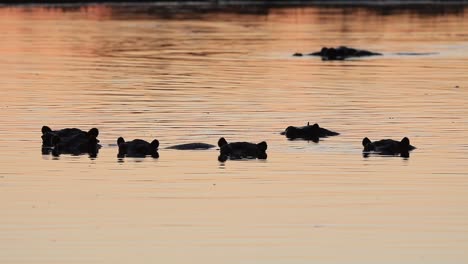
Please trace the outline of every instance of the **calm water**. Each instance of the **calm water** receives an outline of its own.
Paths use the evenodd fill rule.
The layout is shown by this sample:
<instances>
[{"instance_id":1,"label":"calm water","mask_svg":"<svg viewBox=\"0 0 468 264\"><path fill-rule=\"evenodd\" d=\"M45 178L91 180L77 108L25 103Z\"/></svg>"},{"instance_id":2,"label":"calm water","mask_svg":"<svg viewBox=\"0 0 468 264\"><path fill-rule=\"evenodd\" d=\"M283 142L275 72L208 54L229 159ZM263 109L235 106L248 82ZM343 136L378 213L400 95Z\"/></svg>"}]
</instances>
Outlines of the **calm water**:
<instances>
[{"instance_id":1,"label":"calm water","mask_svg":"<svg viewBox=\"0 0 468 264\"><path fill-rule=\"evenodd\" d=\"M414 10L385 10L325 8L248 8L238 12L215 10L202 14L174 8L162 11L158 6L90 6L63 8L27 7L0 7L0 146L4 153L0 162L0 263L463 263L468 261L468 52L468 9L456 8L434 13ZM162 148L180 143L203 142L215 144L222 135L229 141L268 141L268 161L229 161L221 165L217 160L218 150L196 151L159 150L160 159L117 159L116 139L120 136L127 138L159 139ZM76 127L87 129L98 126L103 147L96 159L63 155L59 158L40 155L40 129L45 124L53 128ZM366 136L372 139L408 137L417 148L408 159L393 157L362 157L361 139ZM381 57L326 63L314 57L291 57L294 52L313 52L322 46L347 45L384 53ZM303 125L308 121L342 133L317 143L287 140L278 133L290 125ZM426 52L431 54L420 56L397 55L402 52Z\"/></svg>"}]
</instances>

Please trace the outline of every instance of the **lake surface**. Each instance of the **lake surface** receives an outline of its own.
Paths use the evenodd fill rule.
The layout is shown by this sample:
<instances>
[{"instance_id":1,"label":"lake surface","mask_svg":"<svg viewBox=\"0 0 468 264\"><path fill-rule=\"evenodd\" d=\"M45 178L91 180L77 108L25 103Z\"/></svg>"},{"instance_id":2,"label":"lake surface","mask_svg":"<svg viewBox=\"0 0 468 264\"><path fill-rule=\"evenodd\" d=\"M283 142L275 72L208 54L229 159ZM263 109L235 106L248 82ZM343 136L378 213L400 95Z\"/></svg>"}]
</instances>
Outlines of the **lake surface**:
<instances>
[{"instance_id":1,"label":"lake surface","mask_svg":"<svg viewBox=\"0 0 468 264\"><path fill-rule=\"evenodd\" d=\"M464 263L468 260L468 15L464 7L422 9L389 8L251 7L228 9L150 5L92 5L63 7L39 6L0 7L0 147L4 152L0 161L0 263L404 263ZM40 154L42 125L57 129L66 127L99 128L102 147L97 158L63 155L58 158ZM218 162L218 150L182 151L163 149L171 145L192 142L216 143L222 135L229 141L268 142L268 159ZM391 138L399 140L407 135L416 147L409 158L362 156L361 139L367 136L372 140ZM344 45L381 52L383 56L343 61L323 61L315 57L292 57L293 52L310 53L326 46ZM116 141L119 136L160 141L159 159L118 159ZM309 121L342 134L318 142L290 141L278 134L289 125L304 125ZM416 56L405 53L429 53Z\"/></svg>"}]
</instances>

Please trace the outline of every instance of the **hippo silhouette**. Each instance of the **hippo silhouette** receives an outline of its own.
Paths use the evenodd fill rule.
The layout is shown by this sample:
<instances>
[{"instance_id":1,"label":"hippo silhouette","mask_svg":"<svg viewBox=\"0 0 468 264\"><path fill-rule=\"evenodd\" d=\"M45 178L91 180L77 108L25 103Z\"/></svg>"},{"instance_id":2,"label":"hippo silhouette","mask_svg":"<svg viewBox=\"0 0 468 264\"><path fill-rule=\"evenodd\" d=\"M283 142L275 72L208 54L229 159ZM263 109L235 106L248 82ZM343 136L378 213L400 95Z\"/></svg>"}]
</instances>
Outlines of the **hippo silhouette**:
<instances>
[{"instance_id":1,"label":"hippo silhouette","mask_svg":"<svg viewBox=\"0 0 468 264\"><path fill-rule=\"evenodd\" d=\"M409 139L405 136L401 141L397 141L390 139L385 139L373 142L366 137L362 140L363 150L363 154L366 158L369 154L374 153L382 155L399 155L402 157L409 157L409 151L410 151L416 148L411 145Z\"/></svg>"},{"instance_id":2,"label":"hippo silhouette","mask_svg":"<svg viewBox=\"0 0 468 264\"><path fill-rule=\"evenodd\" d=\"M46 148L49 147L51 148L54 147L53 138L56 136L60 138L66 138L71 137L76 135L89 136L87 135L93 136L97 138L99 134L99 130L97 128L93 128L91 129L87 132L77 128L67 128L59 130L53 130L49 127L47 126L43 126L41 130L42 130L42 147Z\"/></svg>"},{"instance_id":3,"label":"hippo silhouette","mask_svg":"<svg viewBox=\"0 0 468 264\"><path fill-rule=\"evenodd\" d=\"M128 157L146 157L148 154L154 158L158 158L159 156L158 152L159 142L156 138L150 143L144 140L139 139L135 139L131 141L126 142L123 137L118 137L117 143L119 148L118 155L119 158Z\"/></svg>"},{"instance_id":4,"label":"hippo silhouette","mask_svg":"<svg viewBox=\"0 0 468 264\"><path fill-rule=\"evenodd\" d=\"M42 126L42 154L48 154L52 153L55 157L61 154L67 154L78 155L87 153L94 157L96 156L99 148L101 147L97 138L99 132L97 128L91 128L88 132L75 128L67 128L59 130L53 130L47 126Z\"/></svg>"},{"instance_id":5,"label":"hippo silhouette","mask_svg":"<svg viewBox=\"0 0 468 264\"><path fill-rule=\"evenodd\" d=\"M186 150L204 150L212 148L216 147L215 146L210 144L204 143L187 143L185 144L181 144L168 147L166 149Z\"/></svg>"},{"instance_id":6,"label":"hippo silhouette","mask_svg":"<svg viewBox=\"0 0 468 264\"><path fill-rule=\"evenodd\" d=\"M319 52L315 52L308 54L314 56L319 56L324 60L344 60L349 58L358 57L370 56L383 55L380 53L378 53L365 50L361 50L352 48L349 48L345 46L339 46L341 47L333 48L323 47Z\"/></svg>"},{"instance_id":7,"label":"hippo silhouette","mask_svg":"<svg viewBox=\"0 0 468 264\"><path fill-rule=\"evenodd\" d=\"M299 127L291 126L290 126L286 128L284 132L280 133L288 138L293 140L298 138L307 140L311 140L315 142L318 142L319 138L324 137L339 135L339 133L332 131L329 130L321 127L316 123L314 125L310 125L308 122L306 126Z\"/></svg>"},{"instance_id":8,"label":"hippo silhouette","mask_svg":"<svg viewBox=\"0 0 468 264\"><path fill-rule=\"evenodd\" d=\"M220 154L218 158L219 161L223 162L228 159L245 159L243 158L254 159L256 158L261 159L267 159L266 149L267 151L267 142L263 141L257 144L253 143L245 142L238 142L228 143L225 138L221 137L218 142L218 146L220 147Z\"/></svg>"}]
</instances>

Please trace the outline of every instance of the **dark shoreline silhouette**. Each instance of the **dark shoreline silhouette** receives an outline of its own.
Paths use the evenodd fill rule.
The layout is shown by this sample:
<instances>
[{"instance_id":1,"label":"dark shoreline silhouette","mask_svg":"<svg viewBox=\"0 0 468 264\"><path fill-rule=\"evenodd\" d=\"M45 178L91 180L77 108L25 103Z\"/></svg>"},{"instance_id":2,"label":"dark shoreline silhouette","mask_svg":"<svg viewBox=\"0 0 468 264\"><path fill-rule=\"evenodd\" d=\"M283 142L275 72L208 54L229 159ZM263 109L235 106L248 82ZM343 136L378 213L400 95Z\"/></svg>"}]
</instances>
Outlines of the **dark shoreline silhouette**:
<instances>
[{"instance_id":1,"label":"dark shoreline silhouette","mask_svg":"<svg viewBox=\"0 0 468 264\"><path fill-rule=\"evenodd\" d=\"M341 1L326 0L316 1L279 1L275 0L265 1L234 1L212 0L193 1L179 0L180 1L138 0L132 1L124 0L23 0L0 0L0 8L17 7L23 8L38 7L50 9L59 9L64 12L75 11L81 8L85 8L93 6L104 6L112 9L112 14L116 16L138 16L153 17L167 19L182 19L186 17L191 18L197 17L203 15L221 13L262 15L268 15L272 9L291 8L317 8L322 10L333 9L340 9L348 14L364 10L379 16L384 16L402 13L409 13L424 16L440 16L450 14L463 15L466 8L468 8L468 0L448 1L434 1L421 0L399 1L390 0L370 1L341 0Z\"/></svg>"},{"instance_id":2,"label":"dark shoreline silhouette","mask_svg":"<svg viewBox=\"0 0 468 264\"><path fill-rule=\"evenodd\" d=\"M392 5L396 6L415 5L460 5L458 4L468 5L468 0L410 0L406 1L386 0L302 0L294 0L290 1L284 0L240 0L236 1L226 0L179 0L175 1L161 0L99 0L0 0L0 4L13 4L42 3L47 4L88 3L126 3L130 4L138 2L139 3L144 3L177 4L186 4L195 5L200 4L223 5L253 5L286 6L305 6L309 5L316 6L334 5L339 6L348 5L363 6L373 6Z\"/></svg>"}]
</instances>

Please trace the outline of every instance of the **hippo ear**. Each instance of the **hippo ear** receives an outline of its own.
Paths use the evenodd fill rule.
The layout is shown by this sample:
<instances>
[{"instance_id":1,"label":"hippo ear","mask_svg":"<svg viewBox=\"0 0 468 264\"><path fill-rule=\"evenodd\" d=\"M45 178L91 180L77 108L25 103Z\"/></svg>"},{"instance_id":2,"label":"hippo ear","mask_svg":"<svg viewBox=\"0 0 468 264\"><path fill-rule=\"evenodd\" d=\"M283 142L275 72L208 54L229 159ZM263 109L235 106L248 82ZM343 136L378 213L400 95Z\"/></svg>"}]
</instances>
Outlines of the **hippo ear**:
<instances>
[{"instance_id":1,"label":"hippo ear","mask_svg":"<svg viewBox=\"0 0 468 264\"><path fill-rule=\"evenodd\" d=\"M406 137L404 137L400 142L401 145L407 147L410 145L410 142L408 138Z\"/></svg>"},{"instance_id":2,"label":"hippo ear","mask_svg":"<svg viewBox=\"0 0 468 264\"><path fill-rule=\"evenodd\" d=\"M221 137L218 141L218 146L221 147L228 144L224 137Z\"/></svg>"},{"instance_id":3,"label":"hippo ear","mask_svg":"<svg viewBox=\"0 0 468 264\"><path fill-rule=\"evenodd\" d=\"M97 128L93 128L91 129L87 132L88 136L96 137L97 138L99 134L99 130Z\"/></svg>"},{"instance_id":4,"label":"hippo ear","mask_svg":"<svg viewBox=\"0 0 468 264\"><path fill-rule=\"evenodd\" d=\"M46 126L43 126L41 130L42 130L42 134L44 134L48 133L52 131L50 127Z\"/></svg>"},{"instance_id":5,"label":"hippo ear","mask_svg":"<svg viewBox=\"0 0 468 264\"><path fill-rule=\"evenodd\" d=\"M117 140L117 145L119 146L124 143L125 143L125 141L123 137L119 137Z\"/></svg>"},{"instance_id":6,"label":"hippo ear","mask_svg":"<svg viewBox=\"0 0 468 264\"><path fill-rule=\"evenodd\" d=\"M159 141L156 139L154 139L150 144L150 145L153 149L157 149L159 146Z\"/></svg>"},{"instance_id":7,"label":"hippo ear","mask_svg":"<svg viewBox=\"0 0 468 264\"><path fill-rule=\"evenodd\" d=\"M369 144L371 143L370 138L369 140L366 136L362 141L362 145L365 147Z\"/></svg>"},{"instance_id":8,"label":"hippo ear","mask_svg":"<svg viewBox=\"0 0 468 264\"><path fill-rule=\"evenodd\" d=\"M257 144L257 148L261 151L263 151L263 152L267 150L267 143L264 141L261 142Z\"/></svg>"}]
</instances>

